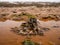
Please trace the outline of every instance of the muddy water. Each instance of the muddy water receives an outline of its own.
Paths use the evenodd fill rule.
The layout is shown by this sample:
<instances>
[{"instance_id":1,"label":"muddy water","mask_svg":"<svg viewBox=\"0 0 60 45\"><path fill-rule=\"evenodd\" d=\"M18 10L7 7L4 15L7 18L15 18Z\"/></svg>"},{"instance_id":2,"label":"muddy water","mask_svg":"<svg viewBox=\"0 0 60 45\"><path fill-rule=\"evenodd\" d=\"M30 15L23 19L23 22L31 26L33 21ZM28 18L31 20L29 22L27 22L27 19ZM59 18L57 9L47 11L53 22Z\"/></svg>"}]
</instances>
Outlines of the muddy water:
<instances>
[{"instance_id":1,"label":"muddy water","mask_svg":"<svg viewBox=\"0 0 60 45\"><path fill-rule=\"evenodd\" d=\"M55 22L57 21L51 21L43 22L45 21L40 21L40 25L43 27L47 27L51 29L50 30L45 32L44 30L44 32L45 36L37 36L39 35L35 36L31 36L31 40L35 42L42 43L44 45L51 45L55 44L56 45L60 45L60 25L60 21ZM11 29L10 28L18 26L20 26L23 21L19 22L8 20L4 22L0 22L0 45L21 45L21 42L27 38L24 36L18 35L10 31ZM59 26L58 28L57 26L56 28L52 26L56 26L54 25Z\"/></svg>"}]
</instances>

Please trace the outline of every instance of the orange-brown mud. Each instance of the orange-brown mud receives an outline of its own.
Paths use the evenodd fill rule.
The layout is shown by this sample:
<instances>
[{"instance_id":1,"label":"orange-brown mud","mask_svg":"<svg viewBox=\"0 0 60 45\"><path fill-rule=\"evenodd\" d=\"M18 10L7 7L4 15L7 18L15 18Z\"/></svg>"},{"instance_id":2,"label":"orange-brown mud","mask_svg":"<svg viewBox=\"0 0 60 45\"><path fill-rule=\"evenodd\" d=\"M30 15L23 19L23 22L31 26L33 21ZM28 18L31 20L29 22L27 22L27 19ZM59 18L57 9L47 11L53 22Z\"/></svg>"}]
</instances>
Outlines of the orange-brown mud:
<instances>
[{"instance_id":1,"label":"orange-brown mud","mask_svg":"<svg viewBox=\"0 0 60 45\"><path fill-rule=\"evenodd\" d=\"M48 31L47 32L44 32L44 36L38 36L37 34L36 36L31 36L31 40L38 43L42 43L43 45L54 45L55 44L55 45L60 45L60 21L54 21L54 20L50 19L49 20L47 19L46 20L45 19L40 19L41 17L46 17L46 16L49 16L49 15L53 17L55 17L51 15L57 15L60 16L60 7L42 7L42 8L38 8L33 6L32 7L13 7L14 8L0 7L0 45L21 45L21 42L24 41L27 38L25 36L17 35L17 34L15 34L15 33L11 32L11 29L12 27L20 26L21 22L19 21L17 22L17 21L12 21L13 18L16 18L17 19L16 17L13 17L13 18L11 17L12 15L18 15L21 14L21 12L26 12L27 13L33 14L34 16L36 16L38 19L43 20L43 21L40 21L41 23L40 24L42 27L49 27L51 29ZM26 18L22 18L22 19L18 18L18 20L26 19ZM56 26L56 25L59 26L59 27L53 27L53 26ZM44 20L47 22L44 22ZM14 11L16 11L15 13ZM60 19L60 17L59 18ZM48 21L47 20L48 20ZM49 21L50 20L50 21Z\"/></svg>"},{"instance_id":2,"label":"orange-brown mud","mask_svg":"<svg viewBox=\"0 0 60 45\"><path fill-rule=\"evenodd\" d=\"M6 20L5 22L0 22L0 45L21 45L21 42L25 40L26 38L26 36L24 36L18 35L12 32L11 33L11 28L14 27L18 26L18 28L23 21L19 22L14 21L10 20ZM60 38L59 40L60 36L60 27L59 28L57 27L58 28L53 28L54 25L56 25L60 26L60 22L60 21L55 22L57 21L49 21L45 22L43 21L39 21L42 23L40 25L43 27L49 27L51 29L49 31L45 32L44 31L44 36L40 36L36 35L37 36L31 36L31 40L38 43L42 43L44 45L55 45L53 44L57 45L60 45Z\"/></svg>"}]
</instances>

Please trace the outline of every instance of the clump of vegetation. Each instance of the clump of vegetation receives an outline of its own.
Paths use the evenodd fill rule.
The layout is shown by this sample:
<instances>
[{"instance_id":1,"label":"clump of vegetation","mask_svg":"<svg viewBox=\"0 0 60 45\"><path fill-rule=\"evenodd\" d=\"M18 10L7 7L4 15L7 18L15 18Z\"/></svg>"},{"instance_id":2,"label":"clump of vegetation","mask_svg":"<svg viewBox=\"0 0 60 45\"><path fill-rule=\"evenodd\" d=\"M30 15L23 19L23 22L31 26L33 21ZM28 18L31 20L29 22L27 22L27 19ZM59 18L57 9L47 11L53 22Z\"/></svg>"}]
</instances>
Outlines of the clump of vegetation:
<instances>
[{"instance_id":1,"label":"clump of vegetation","mask_svg":"<svg viewBox=\"0 0 60 45\"><path fill-rule=\"evenodd\" d=\"M7 18L7 14L4 13L0 15L0 21L5 21L9 18Z\"/></svg>"},{"instance_id":2,"label":"clump of vegetation","mask_svg":"<svg viewBox=\"0 0 60 45\"><path fill-rule=\"evenodd\" d=\"M58 21L60 20L60 16L59 15L51 14L49 16L43 17L39 20L45 20L45 21L49 20L53 20Z\"/></svg>"},{"instance_id":3,"label":"clump of vegetation","mask_svg":"<svg viewBox=\"0 0 60 45\"><path fill-rule=\"evenodd\" d=\"M47 29L43 28L45 29L41 28L43 29L38 29L37 19L35 18L30 18L27 22L20 24L22 25L18 28L17 29L17 30L15 28L12 30L16 30L15 32L17 33L16 31L21 30L18 32L18 34L25 35L31 35L29 36L33 35L37 35L44 36L44 32L41 30L49 30ZM21 28L22 29L20 29L20 28Z\"/></svg>"},{"instance_id":4,"label":"clump of vegetation","mask_svg":"<svg viewBox=\"0 0 60 45\"><path fill-rule=\"evenodd\" d=\"M16 11L12 11L14 13L18 13Z\"/></svg>"},{"instance_id":5,"label":"clump of vegetation","mask_svg":"<svg viewBox=\"0 0 60 45\"><path fill-rule=\"evenodd\" d=\"M28 18L35 18L35 16L31 14L22 12L20 15L23 16L28 16Z\"/></svg>"},{"instance_id":6,"label":"clump of vegetation","mask_svg":"<svg viewBox=\"0 0 60 45\"><path fill-rule=\"evenodd\" d=\"M41 45L38 43L36 43L30 40L24 40L22 43L22 45Z\"/></svg>"},{"instance_id":7,"label":"clump of vegetation","mask_svg":"<svg viewBox=\"0 0 60 45\"><path fill-rule=\"evenodd\" d=\"M54 28L59 28L60 26L56 26L58 25L54 26L52 27Z\"/></svg>"},{"instance_id":8,"label":"clump of vegetation","mask_svg":"<svg viewBox=\"0 0 60 45\"><path fill-rule=\"evenodd\" d=\"M11 19L16 21L27 20L29 19L27 18L35 18L35 16L31 14L22 12L21 14L15 14L11 15Z\"/></svg>"}]
</instances>

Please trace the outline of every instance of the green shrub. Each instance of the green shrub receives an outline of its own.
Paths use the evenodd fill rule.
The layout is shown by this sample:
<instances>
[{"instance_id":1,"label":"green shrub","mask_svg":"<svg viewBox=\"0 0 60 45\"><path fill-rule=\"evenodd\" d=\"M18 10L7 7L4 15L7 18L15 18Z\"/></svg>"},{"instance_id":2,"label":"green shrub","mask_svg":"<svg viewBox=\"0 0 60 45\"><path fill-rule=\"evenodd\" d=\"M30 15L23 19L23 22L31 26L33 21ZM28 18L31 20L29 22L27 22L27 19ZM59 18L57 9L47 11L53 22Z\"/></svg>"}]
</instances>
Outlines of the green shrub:
<instances>
[{"instance_id":1,"label":"green shrub","mask_svg":"<svg viewBox=\"0 0 60 45\"><path fill-rule=\"evenodd\" d=\"M21 44L26 45L39 45L39 44L34 42L30 40L26 40Z\"/></svg>"}]
</instances>

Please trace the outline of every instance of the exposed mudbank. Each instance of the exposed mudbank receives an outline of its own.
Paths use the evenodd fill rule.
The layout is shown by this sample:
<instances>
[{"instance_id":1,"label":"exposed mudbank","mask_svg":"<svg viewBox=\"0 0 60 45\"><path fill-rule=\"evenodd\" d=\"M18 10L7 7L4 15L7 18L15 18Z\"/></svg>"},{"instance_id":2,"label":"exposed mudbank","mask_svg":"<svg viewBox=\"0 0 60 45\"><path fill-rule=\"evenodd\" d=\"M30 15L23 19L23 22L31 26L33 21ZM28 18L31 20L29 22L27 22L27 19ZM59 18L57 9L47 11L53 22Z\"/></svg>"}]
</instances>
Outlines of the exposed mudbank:
<instances>
[{"instance_id":1,"label":"exposed mudbank","mask_svg":"<svg viewBox=\"0 0 60 45\"><path fill-rule=\"evenodd\" d=\"M28 20L28 18L32 17L36 17L37 18L35 15L34 15L27 13L22 12L21 14L14 14L8 17L7 15L3 14L0 15L0 21L12 20L16 21L20 21L24 20L24 21ZM38 19L42 21L47 21L51 20L60 21L60 16L58 15L48 15L50 16L45 17L47 16L43 17L38 18Z\"/></svg>"},{"instance_id":2,"label":"exposed mudbank","mask_svg":"<svg viewBox=\"0 0 60 45\"><path fill-rule=\"evenodd\" d=\"M30 16L38 18L39 20L46 21L52 20L59 21L60 19L60 9L59 11L60 7L44 7L40 8L42 7L39 8L34 6L29 6L31 7L13 7L9 8L5 7L0 7L0 21L4 21L9 19L10 20L20 21L23 20L28 20L28 19Z\"/></svg>"},{"instance_id":3,"label":"exposed mudbank","mask_svg":"<svg viewBox=\"0 0 60 45\"><path fill-rule=\"evenodd\" d=\"M60 41L59 39L60 38L60 30L59 31L60 27L57 27L56 28L52 26L60 26L60 21L58 21L57 22L52 20L52 21L47 21L48 22L40 21L40 20L37 20L39 24L40 27L43 28L44 36L40 36L40 35L33 35L31 36L31 39L33 42L37 42L37 43L41 44L41 43L45 45L50 45L51 44L53 45L53 44L56 44L56 45L60 44L59 41ZM26 39L26 37L22 35L17 35L17 33L14 32L15 33L11 32L11 28L14 28L15 27L19 28L22 23L25 23L26 21L19 21L18 23L17 21L8 20L4 22L0 22L0 35L2 36L0 38L1 41L0 42L1 45L3 44L3 45L7 45L10 44L13 45L13 44L16 45L16 44L18 45L19 44L20 45L21 43L20 42L23 42L24 39ZM49 28L49 29L46 29L46 28ZM40 42L42 42L40 43ZM50 29L50 30L49 30ZM18 42L18 43L17 42ZM4 44L3 43L4 43Z\"/></svg>"},{"instance_id":4,"label":"exposed mudbank","mask_svg":"<svg viewBox=\"0 0 60 45\"><path fill-rule=\"evenodd\" d=\"M42 7L39 8L34 6L29 6L31 7L10 7L12 8L8 7L9 8L5 7L0 7L0 44L3 45L21 45L21 41L22 43L25 38L26 40L26 37L24 36L29 35L29 38L31 35L31 40L34 42L36 42L40 44L47 45L60 45L60 9L59 11L60 7L44 7L40 8ZM31 21L33 22L32 24L29 18L32 18L30 17L35 18L37 19L35 21ZM37 28L37 32L36 30Z\"/></svg>"}]
</instances>

